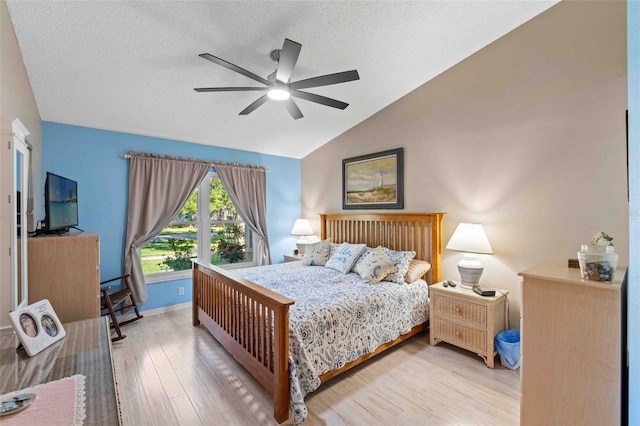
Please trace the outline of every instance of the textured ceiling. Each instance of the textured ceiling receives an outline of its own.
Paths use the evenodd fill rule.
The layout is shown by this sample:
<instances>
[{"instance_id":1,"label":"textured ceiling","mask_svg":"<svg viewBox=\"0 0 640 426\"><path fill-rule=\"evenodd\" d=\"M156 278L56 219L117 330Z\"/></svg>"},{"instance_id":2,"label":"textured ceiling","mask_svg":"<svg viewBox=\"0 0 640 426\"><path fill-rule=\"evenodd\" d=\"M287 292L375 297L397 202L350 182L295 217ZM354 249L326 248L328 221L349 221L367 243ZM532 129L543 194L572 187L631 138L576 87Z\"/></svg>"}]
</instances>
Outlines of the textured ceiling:
<instances>
[{"instance_id":1,"label":"textured ceiling","mask_svg":"<svg viewBox=\"0 0 640 426\"><path fill-rule=\"evenodd\" d=\"M555 4L557 1L386 1L382 2L340 1L244 1L240 2L188 1L11 1L7 3L42 120L299 158L303 157L478 50ZM193 87L253 86L253 81L197 56L208 52L264 77L273 72L275 66L268 56L273 49L281 48L285 37L302 44L302 50L291 81L357 68L360 81L305 90L350 103L345 111L295 99L305 117L294 121L281 104L271 100L246 117L237 114L261 95L255 92L231 93L195 93Z\"/></svg>"}]
</instances>

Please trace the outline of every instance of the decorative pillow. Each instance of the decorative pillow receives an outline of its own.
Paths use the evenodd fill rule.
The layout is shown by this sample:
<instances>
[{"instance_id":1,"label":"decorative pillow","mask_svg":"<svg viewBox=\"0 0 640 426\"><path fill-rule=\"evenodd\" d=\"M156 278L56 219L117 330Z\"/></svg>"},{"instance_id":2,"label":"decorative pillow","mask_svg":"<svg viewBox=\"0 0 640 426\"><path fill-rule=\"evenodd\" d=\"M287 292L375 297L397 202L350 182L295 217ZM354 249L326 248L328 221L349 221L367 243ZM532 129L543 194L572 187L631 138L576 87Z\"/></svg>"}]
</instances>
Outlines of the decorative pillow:
<instances>
[{"instance_id":1,"label":"decorative pillow","mask_svg":"<svg viewBox=\"0 0 640 426\"><path fill-rule=\"evenodd\" d=\"M366 250L354 266L354 271L360 275L364 280L372 284L382 281L395 266L394 262L385 252L382 247L376 247L378 248Z\"/></svg>"},{"instance_id":2,"label":"decorative pillow","mask_svg":"<svg viewBox=\"0 0 640 426\"><path fill-rule=\"evenodd\" d=\"M307 244L305 248L305 253L301 262L303 265L310 266L324 266L330 257L330 253L331 239L330 238L311 244Z\"/></svg>"},{"instance_id":3,"label":"decorative pillow","mask_svg":"<svg viewBox=\"0 0 640 426\"><path fill-rule=\"evenodd\" d=\"M331 243L330 248L330 253L329 257L333 256L337 248L341 246L341 244L333 243Z\"/></svg>"},{"instance_id":4,"label":"decorative pillow","mask_svg":"<svg viewBox=\"0 0 640 426\"><path fill-rule=\"evenodd\" d=\"M431 264L427 261L416 259L412 259L410 263L407 271L404 278L405 282L412 283L416 281L426 274L431 268Z\"/></svg>"},{"instance_id":5,"label":"decorative pillow","mask_svg":"<svg viewBox=\"0 0 640 426\"><path fill-rule=\"evenodd\" d=\"M325 266L339 271L345 274L349 272L359 257L366 248L366 244L350 244L345 242L339 246L331 256Z\"/></svg>"},{"instance_id":6,"label":"decorative pillow","mask_svg":"<svg viewBox=\"0 0 640 426\"><path fill-rule=\"evenodd\" d=\"M393 250L383 247L383 249L390 258L394 261L395 265L393 269L384 279L384 281L389 281L401 284L405 283L404 277L409 267L410 262L415 256L415 251L397 251Z\"/></svg>"},{"instance_id":7,"label":"decorative pillow","mask_svg":"<svg viewBox=\"0 0 640 426\"><path fill-rule=\"evenodd\" d=\"M374 249L367 246L366 246L359 258L357 260L352 267L351 271L356 273L356 269L361 262L365 259L367 255L373 251Z\"/></svg>"}]
</instances>

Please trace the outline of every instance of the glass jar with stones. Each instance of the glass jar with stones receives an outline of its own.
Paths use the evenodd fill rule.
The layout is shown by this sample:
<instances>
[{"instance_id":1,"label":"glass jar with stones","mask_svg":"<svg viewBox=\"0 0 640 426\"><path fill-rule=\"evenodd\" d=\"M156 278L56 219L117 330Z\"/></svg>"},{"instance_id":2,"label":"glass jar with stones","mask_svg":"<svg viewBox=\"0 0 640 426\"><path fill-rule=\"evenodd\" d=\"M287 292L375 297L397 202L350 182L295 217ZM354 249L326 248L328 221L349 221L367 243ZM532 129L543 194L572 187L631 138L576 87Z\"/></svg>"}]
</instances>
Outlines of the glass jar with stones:
<instances>
[{"instance_id":1,"label":"glass jar with stones","mask_svg":"<svg viewBox=\"0 0 640 426\"><path fill-rule=\"evenodd\" d=\"M612 245L605 246L595 245L582 245L581 250L577 253L582 277L584 280L593 281L612 281L618 261L618 254L616 254Z\"/></svg>"}]
</instances>

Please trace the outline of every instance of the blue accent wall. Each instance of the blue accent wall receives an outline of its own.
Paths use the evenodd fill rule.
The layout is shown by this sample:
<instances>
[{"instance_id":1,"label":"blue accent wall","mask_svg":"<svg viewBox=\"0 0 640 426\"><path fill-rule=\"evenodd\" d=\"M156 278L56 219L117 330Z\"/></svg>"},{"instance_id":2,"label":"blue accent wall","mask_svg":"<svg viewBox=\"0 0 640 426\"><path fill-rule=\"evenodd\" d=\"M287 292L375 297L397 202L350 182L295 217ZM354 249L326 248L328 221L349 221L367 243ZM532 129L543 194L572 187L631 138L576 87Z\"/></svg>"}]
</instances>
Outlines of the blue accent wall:
<instances>
[{"instance_id":1,"label":"blue accent wall","mask_svg":"<svg viewBox=\"0 0 640 426\"><path fill-rule=\"evenodd\" d=\"M215 161L233 162L263 166L267 169L267 205L268 227L272 263L281 263L284 254L290 254L295 247L296 237L289 234L295 220L301 215L301 160L290 158L151 137L48 122L42 122L42 163L43 177L47 171L78 181L79 228L100 234L101 279L105 280L119 275L123 271L124 242L127 216L128 162L120 156L129 151L145 152ZM158 283L148 284L149 298L142 308L147 310L191 301L191 279L182 279ZM185 295L179 297L177 287L185 287ZM36 201L44 205L44 199Z\"/></svg>"},{"instance_id":2,"label":"blue accent wall","mask_svg":"<svg viewBox=\"0 0 640 426\"><path fill-rule=\"evenodd\" d=\"M630 222L629 226L630 236L630 255L628 285L628 337L629 371L629 425L640 425L640 334L637 327L640 322L640 1L627 1L627 38L629 121L629 158Z\"/></svg>"}]
</instances>

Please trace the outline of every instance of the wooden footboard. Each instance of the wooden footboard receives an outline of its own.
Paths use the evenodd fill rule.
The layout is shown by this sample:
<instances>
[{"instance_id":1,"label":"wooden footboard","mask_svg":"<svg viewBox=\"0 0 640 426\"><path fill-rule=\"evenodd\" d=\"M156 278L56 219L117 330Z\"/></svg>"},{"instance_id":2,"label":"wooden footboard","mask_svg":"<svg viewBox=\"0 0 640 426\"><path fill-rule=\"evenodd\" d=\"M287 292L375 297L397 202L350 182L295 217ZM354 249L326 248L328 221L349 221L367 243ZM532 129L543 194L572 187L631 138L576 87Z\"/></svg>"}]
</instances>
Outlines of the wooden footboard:
<instances>
[{"instance_id":1,"label":"wooden footboard","mask_svg":"<svg viewBox=\"0 0 640 426\"><path fill-rule=\"evenodd\" d=\"M289 307L295 301L239 277L231 275L224 269L195 260L193 267L193 326L203 324L234 358L250 372L274 398L274 418L281 423L289 418L289 375L288 371L289 347Z\"/></svg>"}]
</instances>

